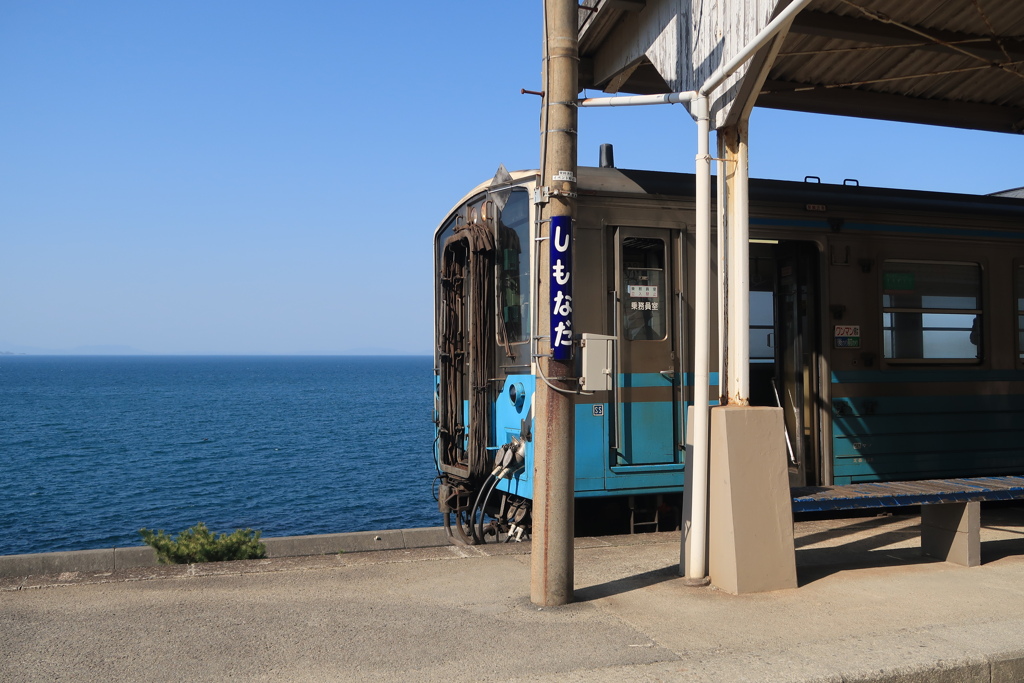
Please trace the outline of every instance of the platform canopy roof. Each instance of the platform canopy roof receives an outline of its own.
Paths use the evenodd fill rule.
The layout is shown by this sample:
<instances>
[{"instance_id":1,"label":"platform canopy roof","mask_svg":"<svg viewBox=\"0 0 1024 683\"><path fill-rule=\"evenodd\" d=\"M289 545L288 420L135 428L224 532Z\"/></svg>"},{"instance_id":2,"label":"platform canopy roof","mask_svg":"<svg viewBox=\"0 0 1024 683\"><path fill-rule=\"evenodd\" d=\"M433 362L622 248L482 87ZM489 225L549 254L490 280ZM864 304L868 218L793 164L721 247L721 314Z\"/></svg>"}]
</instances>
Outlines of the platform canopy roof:
<instances>
[{"instance_id":1,"label":"platform canopy roof","mask_svg":"<svg viewBox=\"0 0 1024 683\"><path fill-rule=\"evenodd\" d=\"M716 128L733 123L753 106L1014 133L1024 131L1024 0L812 0L777 38L759 51L747 65L715 92L712 100ZM790 3L786 0L585 0L593 8L580 10L580 87L614 93L648 94L696 90L718 66L726 62Z\"/></svg>"}]
</instances>

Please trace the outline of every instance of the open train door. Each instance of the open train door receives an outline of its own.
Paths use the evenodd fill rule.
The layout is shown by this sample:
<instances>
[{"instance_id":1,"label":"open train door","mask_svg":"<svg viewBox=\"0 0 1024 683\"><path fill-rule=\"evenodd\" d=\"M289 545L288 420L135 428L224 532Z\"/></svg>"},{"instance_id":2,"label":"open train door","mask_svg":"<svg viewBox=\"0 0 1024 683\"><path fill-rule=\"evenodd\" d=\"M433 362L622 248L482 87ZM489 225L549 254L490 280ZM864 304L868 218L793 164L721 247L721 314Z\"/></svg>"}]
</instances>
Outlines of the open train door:
<instances>
[{"instance_id":1,"label":"open train door","mask_svg":"<svg viewBox=\"0 0 1024 683\"><path fill-rule=\"evenodd\" d=\"M750 251L750 306L751 404L783 407L790 471L790 484L796 486L821 484L822 472L819 432L821 420L818 412L820 384L818 367L821 350L819 310L819 252L816 244L807 242L753 242Z\"/></svg>"},{"instance_id":2,"label":"open train door","mask_svg":"<svg viewBox=\"0 0 1024 683\"><path fill-rule=\"evenodd\" d=\"M790 481L795 486L820 484L820 421L817 408L819 394L818 359L821 353L819 310L819 253L816 244L791 242L779 244L776 251L777 279L776 316L777 320L776 371L776 388L778 392L778 403L783 409L788 442L791 453Z\"/></svg>"}]
</instances>

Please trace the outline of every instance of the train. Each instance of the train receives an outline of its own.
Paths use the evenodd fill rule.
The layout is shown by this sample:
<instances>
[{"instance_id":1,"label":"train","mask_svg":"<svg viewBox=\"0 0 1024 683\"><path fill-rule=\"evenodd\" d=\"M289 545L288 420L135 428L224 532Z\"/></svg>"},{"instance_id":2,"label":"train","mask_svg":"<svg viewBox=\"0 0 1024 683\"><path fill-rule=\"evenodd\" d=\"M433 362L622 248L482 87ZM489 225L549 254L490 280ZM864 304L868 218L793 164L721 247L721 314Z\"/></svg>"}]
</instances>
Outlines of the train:
<instances>
[{"instance_id":1,"label":"train","mask_svg":"<svg viewBox=\"0 0 1024 683\"><path fill-rule=\"evenodd\" d=\"M1024 469L1024 199L1019 191L977 195L866 187L850 180L831 185L809 176L802 181L751 180L749 186L750 258L750 404L783 408L790 484L795 487L1021 473ZM578 168L573 265L574 360L581 387L572 397L574 418L576 533L632 533L678 526L684 477L687 409L693 400L695 177L691 174L598 167ZM502 173L472 189L443 219L434 233L435 341L435 496L450 540L464 545L529 539L533 493L533 397L538 384L537 339L549 333L536 327L539 172ZM710 395L715 398L718 373L711 367Z\"/></svg>"}]
</instances>

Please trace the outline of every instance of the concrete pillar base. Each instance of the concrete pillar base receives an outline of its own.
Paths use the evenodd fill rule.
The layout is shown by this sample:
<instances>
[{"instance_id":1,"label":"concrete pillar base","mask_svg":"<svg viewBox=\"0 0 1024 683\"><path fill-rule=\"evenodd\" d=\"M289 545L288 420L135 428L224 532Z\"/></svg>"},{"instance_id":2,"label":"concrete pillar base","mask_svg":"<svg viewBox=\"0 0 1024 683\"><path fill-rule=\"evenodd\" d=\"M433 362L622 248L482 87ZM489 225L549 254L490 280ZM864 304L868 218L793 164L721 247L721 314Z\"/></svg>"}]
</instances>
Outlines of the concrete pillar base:
<instances>
[{"instance_id":1,"label":"concrete pillar base","mask_svg":"<svg viewBox=\"0 0 1024 683\"><path fill-rule=\"evenodd\" d=\"M921 540L923 553L950 562L966 566L977 566L981 564L980 555L980 502L976 502L922 505L922 533Z\"/></svg>"},{"instance_id":2,"label":"concrete pillar base","mask_svg":"<svg viewBox=\"0 0 1024 683\"><path fill-rule=\"evenodd\" d=\"M681 584L688 587L705 587L710 585L711 581L709 577L695 578L689 578L685 577L680 579Z\"/></svg>"},{"instance_id":3,"label":"concrete pillar base","mask_svg":"<svg viewBox=\"0 0 1024 683\"><path fill-rule=\"evenodd\" d=\"M778 408L725 406L711 409L711 431L709 569L711 581L716 587L734 594L761 592L797 587L792 509L789 486L782 410Z\"/></svg>"}]
</instances>

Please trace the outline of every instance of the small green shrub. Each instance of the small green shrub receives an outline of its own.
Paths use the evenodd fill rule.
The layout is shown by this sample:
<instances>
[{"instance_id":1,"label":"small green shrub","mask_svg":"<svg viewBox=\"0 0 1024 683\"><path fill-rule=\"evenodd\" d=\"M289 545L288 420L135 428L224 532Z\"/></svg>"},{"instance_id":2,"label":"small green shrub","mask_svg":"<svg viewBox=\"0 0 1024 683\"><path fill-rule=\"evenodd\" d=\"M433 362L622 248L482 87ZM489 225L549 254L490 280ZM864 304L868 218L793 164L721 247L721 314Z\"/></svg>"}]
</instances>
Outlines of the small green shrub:
<instances>
[{"instance_id":1,"label":"small green shrub","mask_svg":"<svg viewBox=\"0 0 1024 683\"><path fill-rule=\"evenodd\" d=\"M139 532L145 543L155 549L161 564L179 564L265 558L266 546L259 541L261 532L248 529L238 529L230 535L222 533L215 537L204 523L200 522L193 527L178 534L176 538L172 538L162 530L155 532L142 527Z\"/></svg>"}]
</instances>

